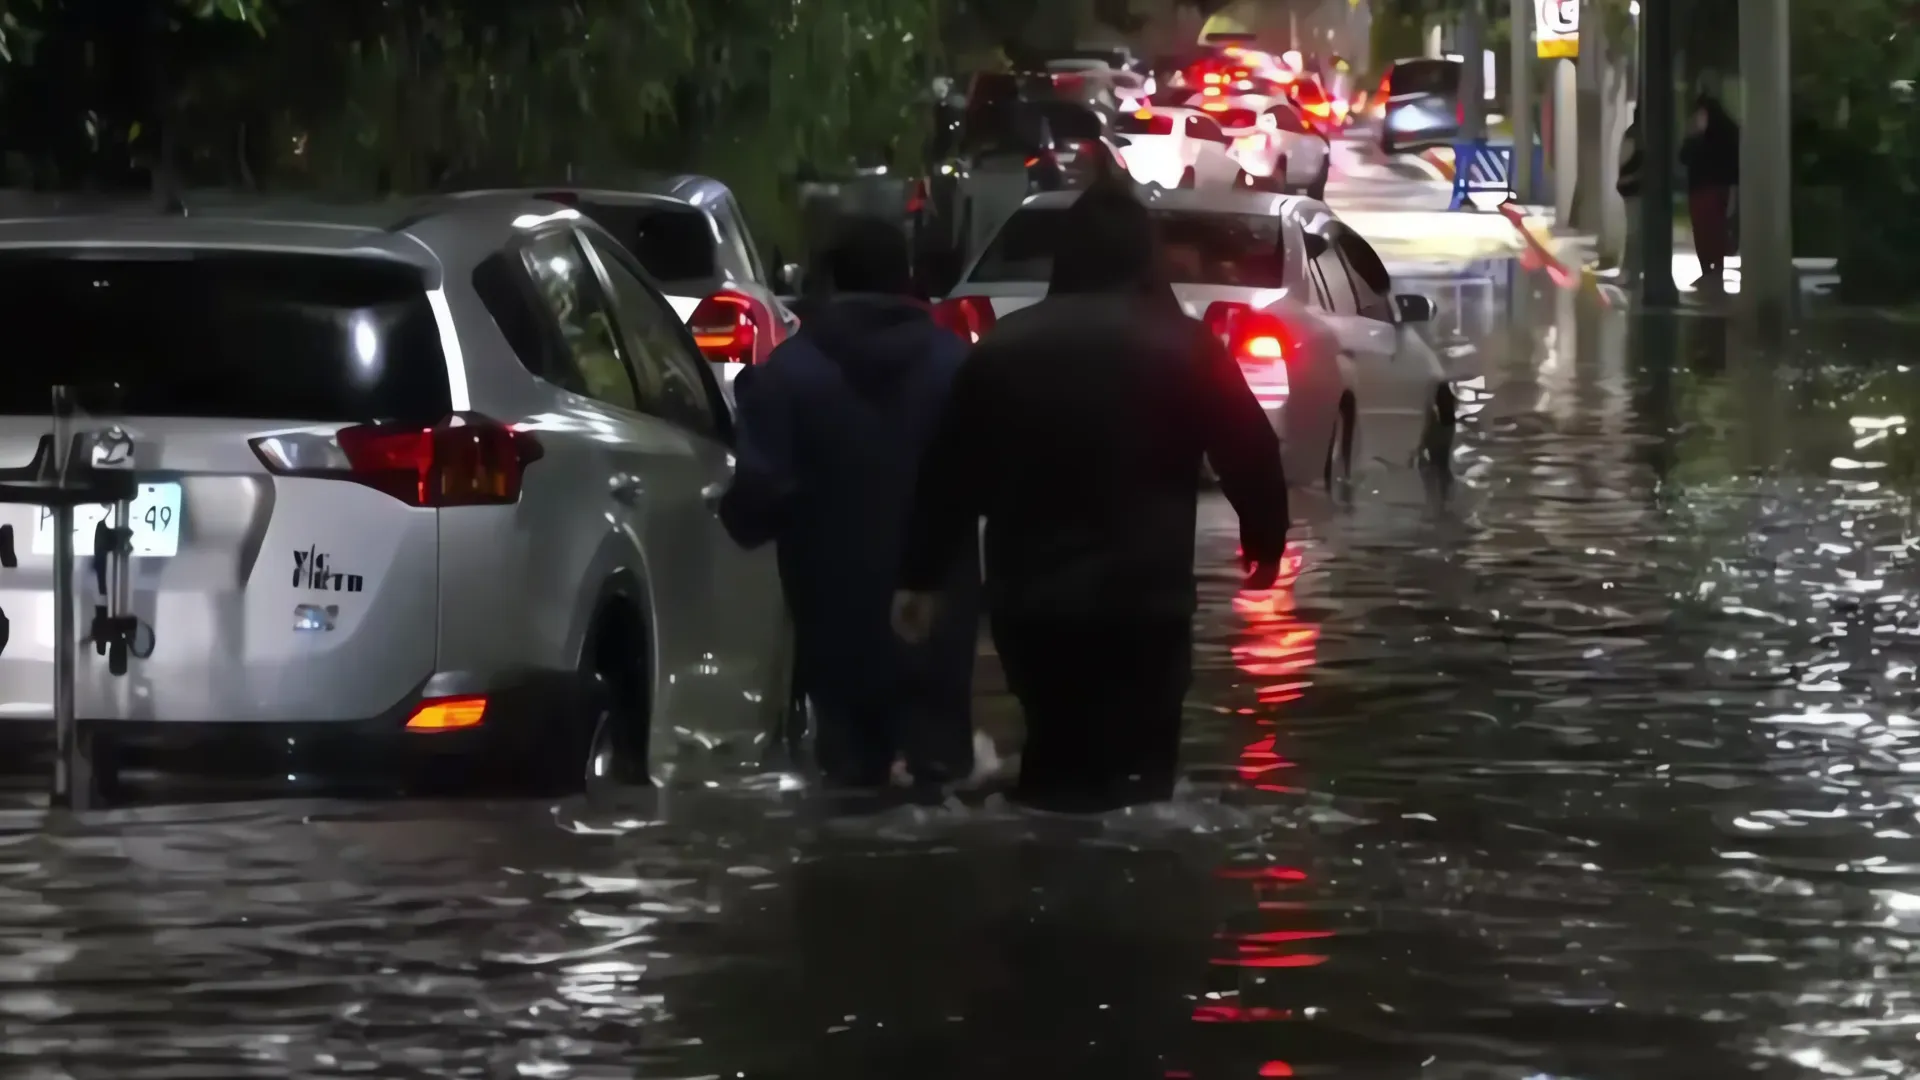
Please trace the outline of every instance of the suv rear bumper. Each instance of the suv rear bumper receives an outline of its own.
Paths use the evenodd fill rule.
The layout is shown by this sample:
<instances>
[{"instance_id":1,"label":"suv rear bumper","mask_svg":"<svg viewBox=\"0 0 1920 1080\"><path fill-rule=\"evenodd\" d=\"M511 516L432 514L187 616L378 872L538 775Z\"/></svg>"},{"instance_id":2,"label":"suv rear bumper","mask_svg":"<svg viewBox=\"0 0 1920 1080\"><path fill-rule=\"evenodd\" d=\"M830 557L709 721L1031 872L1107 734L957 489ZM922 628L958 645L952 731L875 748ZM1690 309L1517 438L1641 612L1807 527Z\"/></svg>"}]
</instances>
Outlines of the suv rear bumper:
<instances>
[{"instance_id":1,"label":"suv rear bumper","mask_svg":"<svg viewBox=\"0 0 1920 1080\"><path fill-rule=\"evenodd\" d=\"M81 718L80 731L92 749L97 770L160 776L169 781L252 780L293 787L340 784L410 785L420 782L460 782L499 770L507 780L515 764L537 762L552 740L565 740L577 686L573 674L533 672L487 681L487 706L480 724L472 728L427 732L408 731L406 725L423 699L449 683L472 685L473 680L437 676L380 715L359 719L320 721L174 721ZM49 718L0 718L0 773L16 788L22 779L51 778L55 730Z\"/></svg>"}]
</instances>

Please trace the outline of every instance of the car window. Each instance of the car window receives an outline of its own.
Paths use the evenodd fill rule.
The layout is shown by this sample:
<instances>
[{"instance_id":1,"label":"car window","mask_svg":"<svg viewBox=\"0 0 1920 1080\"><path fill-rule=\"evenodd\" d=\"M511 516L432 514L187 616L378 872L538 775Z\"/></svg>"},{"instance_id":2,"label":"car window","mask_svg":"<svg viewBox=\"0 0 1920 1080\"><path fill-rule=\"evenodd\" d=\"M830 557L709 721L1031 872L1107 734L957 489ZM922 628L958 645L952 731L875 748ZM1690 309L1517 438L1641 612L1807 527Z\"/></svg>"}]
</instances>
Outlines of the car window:
<instances>
[{"instance_id":1,"label":"car window","mask_svg":"<svg viewBox=\"0 0 1920 1080\"><path fill-rule=\"evenodd\" d=\"M9 249L0 258L0 309L14 342L0 376L0 414L47 419L54 385L120 389L87 405L119 415L324 421L398 420L433 424L452 409L447 361L422 272L390 260L357 255L152 248L133 250Z\"/></svg>"},{"instance_id":2,"label":"car window","mask_svg":"<svg viewBox=\"0 0 1920 1080\"><path fill-rule=\"evenodd\" d=\"M1223 143L1228 141L1218 124L1206 117L1194 116L1187 119L1186 133L1189 137L1217 143Z\"/></svg>"},{"instance_id":3,"label":"car window","mask_svg":"<svg viewBox=\"0 0 1920 1080\"><path fill-rule=\"evenodd\" d=\"M582 212L627 247L650 275L668 289L682 282L703 288L719 276L717 245L707 215L699 209L671 200L637 203L582 203Z\"/></svg>"},{"instance_id":4,"label":"car window","mask_svg":"<svg viewBox=\"0 0 1920 1080\"><path fill-rule=\"evenodd\" d=\"M1277 104L1266 110L1265 117L1271 118L1271 124L1276 130L1297 134L1310 134L1309 129L1296 109L1287 104Z\"/></svg>"},{"instance_id":5,"label":"car window","mask_svg":"<svg viewBox=\"0 0 1920 1080\"><path fill-rule=\"evenodd\" d=\"M618 252L602 238L588 233L588 242L594 246L610 282L619 326L631 356L639 384L639 410L712 438L720 438L720 425L700 369L704 361L694 357L680 320L655 292L625 265Z\"/></svg>"},{"instance_id":6,"label":"car window","mask_svg":"<svg viewBox=\"0 0 1920 1080\"><path fill-rule=\"evenodd\" d=\"M737 276L756 283L764 283L766 278L750 240L745 233L738 208L730 194L721 200L714 216L727 260L736 264L734 269Z\"/></svg>"},{"instance_id":7,"label":"car window","mask_svg":"<svg viewBox=\"0 0 1920 1080\"><path fill-rule=\"evenodd\" d=\"M1358 305L1347 270L1336 245L1328 243L1317 245L1321 250L1311 259L1310 267L1317 290L1321 295L1326 310L1337 315L1358 315Z\"/></svg>"},{"instance_id":8,"label":"car window","mask_svg":"<svg viewBox=\"0 0 1920 1080\"><path fill-rule=\"evenodd\" d=\"M557 231L533 238L522 250L523 260L541 298L559 326L579 392L604 403L628 410L639 411L637 390L622 353L607 297L571 231Z\"/></svg>"},{"instance_id":9,"label":"car window","mask_svg":"<svg viewBox=\"0 0 1920 1080\"><path fill-rule=\"evenodd\" d=\"M1276 288L1285 287L1284 219L1277 216L1155 209L1149 212L1159 231L1170 279L1177 284ZM981 283L1050 281L1064 208L1026 208L1015 213L989 244L968 280Z\"/></svg>"},{"instance_id":10,"label":"car window","mask_svg":"<svg viewBox=\"0 0 1920 1080\"><path fill-rule=\"evenodd\" d=\"M1391 299L1392 279L1377 254L1365 240L1350 230L1341 228L1336 245L1350 273L1359 315L1391 323L1394 318L1394 307Z\"/></svg>"},{"instance_id":11,"label":"car window","mask_svg":"<svg viewBox=\"0 0 1920 1080\"><path fill-rule=\"evenodd\" d=\"M1390 69L1387 80L1387 90L1393 96L1416 93L1451 95L1458 93L1461 80L1462 64L1457 61L1438 59L1425 59L1397 63Z\"/></svg>"},{"instance_id":12,"label":"car window","mask_svg":"<svg viewBox=\"0 0 1920 1080\"><path fill-rule=\"evenodd\" d=\"M1256 115L1253 110L1244 108L1230 108L1218 113L1216 117L1221 128L1225 130L1235 130L1254 127L1256 120Z\"/></svg>"},{"instance_id":13,"label":"car window","mask_svg":"<svg viewBox=\"0 0 1920 1080\"><path fill-rule=\"evenodd\" d=\"M1052 102L1041 105L1041 109L1054 138L1064 140L1098 140L1105 134L1105 127L1098 114L1090 108L1066 102Z\"/></svg>"},{"instance_id":14,"label":"car window","mask_svg":"<svg viewBox=\"0 0 1920 1080\"><path fill-rule=\"evenodd\" d=\"M478 263L471 277L473 288L523 367L537 377L582 395L586 393L576 366L553 331L552 318L516 248L497 252Z\"/></svg>"}]
</instances>

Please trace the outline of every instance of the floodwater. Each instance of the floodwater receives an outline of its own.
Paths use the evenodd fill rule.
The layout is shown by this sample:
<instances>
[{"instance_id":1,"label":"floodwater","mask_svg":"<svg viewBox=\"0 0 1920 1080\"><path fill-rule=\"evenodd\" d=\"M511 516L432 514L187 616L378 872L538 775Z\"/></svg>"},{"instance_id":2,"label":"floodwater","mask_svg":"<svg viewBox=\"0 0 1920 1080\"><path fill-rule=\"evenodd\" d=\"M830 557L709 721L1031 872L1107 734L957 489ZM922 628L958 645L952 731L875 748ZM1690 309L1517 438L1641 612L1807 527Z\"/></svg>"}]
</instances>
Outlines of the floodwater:
<instances>
[{"instance_id":1,"label":"floodwater","mask_svg":"<svg viewBox=\"0 0 1920 1080\"><path fill-rule=\"evenodd\" d=\"M1486 380L1470 403L1445 500L1402 474L1363 480L1351 509L1305 499L1293 575L1271 593L1236 594L1230 513L1208 506L1200 557L1207 572L1185 791L1175 804L1107 821L1047 820L997 808L834 819L808 794L714 753L665 793L635 793L624 805L257 803L105 812L74 824L21 805L0 814L0 1077L118 1080L249 1077L502 1078L1422 1078L1901 1077L1920 1056L1913 950L1920 931L1920 722L1907 714L1915 673L1914 444L1903 421L1920 397L1902 336L1823 327L1760 350L1704 315L1646 323L1576 311L1561 295L1516 302L1498 263L1475 280L1425 283L1461 314L1441 334L1479 345Z\"/></svg>"}]
</instances>

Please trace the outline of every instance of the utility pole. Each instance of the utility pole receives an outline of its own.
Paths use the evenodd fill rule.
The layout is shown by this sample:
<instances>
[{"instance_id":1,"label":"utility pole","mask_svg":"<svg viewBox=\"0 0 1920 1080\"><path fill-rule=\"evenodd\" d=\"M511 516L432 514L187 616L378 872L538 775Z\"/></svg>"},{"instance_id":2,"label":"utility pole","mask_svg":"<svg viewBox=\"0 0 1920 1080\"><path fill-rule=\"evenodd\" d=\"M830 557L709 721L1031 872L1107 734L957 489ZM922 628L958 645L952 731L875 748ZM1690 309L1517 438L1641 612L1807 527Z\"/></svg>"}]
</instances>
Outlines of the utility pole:
<instances>
[{"instance_id":1,"label":"utility pole","mask_svg":"<svg viewBox=\"0 0 1920 1080\"><path fill-rule=\"evenodd\" d=\"M1511 35L1508 116L1513 136L1512 165L1515 191L1519 202L1530 206L1537 203L1540 180L1536 172L1533 145L1536 135L1536 95L1535 78L1537 62L1533 29L1534 17L1534 0L1510 0Z\"/></svg>"},{"instance_id":2,"label":"utility pole","mask_svg":"<svg viewBox=\"0 0 1920 1080\"><path fill-rule=\"evenodd\" d=\"M1579 0L1580 47L1576 62L1576 114L1573 134L1576 138L1578 171L1571 224L1582 233L1600 233L1602 200L1607 178L1602 175L1604 110L1602 89L1605 61L1605 14L1597 0Z\"/></svg>"},{"instance_id":3,"label":"utility pole","mask_svg":"<svg viewBox=\"0 0 1920 1080\"><path fill-rule=\"evenodd\" d=\"M1461 18L1458 47L1462 57L1462 76L1460 84L1463 111L1462 140L1484 139L1486 135L1486 113L1484 75L1484 13L1482 0L1467 0Z\"/></svg>"},{"instance_id":4,"label":"utility pole","mask_svg":"<svg viewBox=\"0 0 1920 1080\"><path fill-rule=\"evenodd\" d=\"M1740 67L1745 102L1740 153L1739 219L1741 260L1740 291L1742 305L1764 330L1781 327L1791 315L1799 287L1792 259L1791 194L1791 131L1789 14L1787 0L1744 0L1740 7L1739 32Z\"/></svg>"},{"instance_id":5,"label":"utility pole","mask_svg":"<svg viewBox=\"0 0 1920 1080\"><path fill-rule=\"evenodd\" d=\"M1673 223L1677 146L1675 138L1676 108L1673 68L1674 38L1674 0L1643 0L1641 7L1641 127L1642 195L1641 202L1642 304L1651 307L1674 307L1679 301L1673 274Z\"/></svg>"}]
</instances>

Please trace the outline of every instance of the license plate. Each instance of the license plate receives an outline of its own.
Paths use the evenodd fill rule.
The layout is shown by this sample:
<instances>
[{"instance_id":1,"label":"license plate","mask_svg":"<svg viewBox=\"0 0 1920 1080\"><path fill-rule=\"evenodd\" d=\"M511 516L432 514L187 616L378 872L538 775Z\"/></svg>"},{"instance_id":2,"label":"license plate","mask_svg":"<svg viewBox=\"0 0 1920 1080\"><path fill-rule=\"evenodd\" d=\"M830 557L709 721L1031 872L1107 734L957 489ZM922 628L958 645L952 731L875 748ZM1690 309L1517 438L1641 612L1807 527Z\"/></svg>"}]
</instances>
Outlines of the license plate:
<instances>
[{"instance_id":1,"label":"license plate","mask_svg":"<svg viewBox=\"0 0 1920 1080\"><path fill-rule=\"evenodd\" d=\"M131 507L129 526L132 533L132 554L139 557L172 557L178 552L181 523L182 491L178 483L145 483L139 485ZM74 508L74 552L77 558L94 554L95 528L109 515L109 508L98 504L84 504ZM38 511L33 550L35 555L52 555L54 546L53 509L41 507Z\"/></svg>"}]
</instances>

